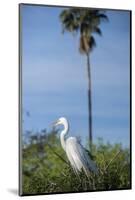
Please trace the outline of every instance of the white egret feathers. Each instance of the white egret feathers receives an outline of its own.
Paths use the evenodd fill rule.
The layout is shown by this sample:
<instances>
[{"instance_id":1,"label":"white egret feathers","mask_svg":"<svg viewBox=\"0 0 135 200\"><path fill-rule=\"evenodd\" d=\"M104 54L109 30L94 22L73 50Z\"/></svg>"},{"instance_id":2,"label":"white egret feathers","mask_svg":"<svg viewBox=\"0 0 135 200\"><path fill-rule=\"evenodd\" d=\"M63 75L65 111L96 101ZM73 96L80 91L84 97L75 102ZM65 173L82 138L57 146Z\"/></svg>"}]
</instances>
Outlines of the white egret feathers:
<instances>
[{"instance_id":1,"label":"white egret feathers","mask_svg":"<svg viewBox=\"0 0 135 200\"><path fill-rule=\"evenodd\" d=\"M59 125L63 125L64 127L65 128L61 131L60 138L61 143L62 147L65 151L68 159L75 173L77 174L81 171L83 170L85 172L86 176L89 176L89 173L92 172L96 173L97 175L98 170L95 163L91 160L83 146L76 140L78 139L74 137L70 137L66 139L65 140L65 135L68 133L69 129L69 124L66 118L62 117L61 116L54 124L55 126Z\"/></svg>"}]
</instances>

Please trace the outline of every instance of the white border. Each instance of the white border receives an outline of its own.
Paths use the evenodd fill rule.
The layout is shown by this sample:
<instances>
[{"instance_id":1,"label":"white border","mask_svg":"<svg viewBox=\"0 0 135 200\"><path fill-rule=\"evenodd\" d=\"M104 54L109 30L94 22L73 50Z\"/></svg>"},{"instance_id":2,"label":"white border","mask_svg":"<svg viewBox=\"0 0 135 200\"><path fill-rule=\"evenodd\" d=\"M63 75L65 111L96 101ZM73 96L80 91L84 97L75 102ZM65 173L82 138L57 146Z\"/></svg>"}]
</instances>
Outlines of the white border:
<instances>
[{"instance_id":1,"label":"white border","mask_svg":"<svg viewBox=\"0 0 135 200\"><path fill-rule=\"evenodd\" d=\"M0 6L0 199L17 199L21 198L15 194L15 191L18 187L18 3L33 3L53 5L66 5L77 6L106 8L123 9L128 9L132 10L133 18L132 16L133 24L135 24L135 9L134 0L127 1L119 0L89 0L52 0L50 3L50 0L34 0L24 1L14 0L10 1L6 0L2 0ZM122 200L132 199L135 194L135 174L133 169L133 188L134 189L125 191L101 192L88 193L68 194L53 195L39 196L23 197L23 198L36 199L57 199L61 200L72 199L98 199L103 200L114 199L124 199ZM133 25L133 38L132 43L135 44L135 28ZM133 58L132 71L132 77L135 73L134 66L135 62ZM134 132L134 123L133 125L133 134L132 141L135 141ZM135 108L134 103L132 107L133 111L131 112L135 113ZM135 155L135 148L133 143L133 155ZM135 102L134 91L132 101ZM133 168L134 168L135 159L133 157ZM135 55L134 45L132 55ZM133 87L135 83L134 78L133 83Z\"/></svg>"}]
</instances>

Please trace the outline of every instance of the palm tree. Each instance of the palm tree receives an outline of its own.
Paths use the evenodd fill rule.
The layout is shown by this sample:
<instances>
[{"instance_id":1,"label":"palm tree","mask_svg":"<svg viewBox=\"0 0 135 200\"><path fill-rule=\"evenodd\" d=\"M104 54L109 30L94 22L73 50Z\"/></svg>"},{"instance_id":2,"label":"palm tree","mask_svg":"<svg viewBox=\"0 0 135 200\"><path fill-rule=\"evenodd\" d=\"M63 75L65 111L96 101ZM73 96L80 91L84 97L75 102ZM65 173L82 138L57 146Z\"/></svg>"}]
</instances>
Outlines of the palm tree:
<instances>
[{"instance_id":1,"label":"palm tree","mask_svg":"<svg viewBox=\"0 0 135 200\"><path fill-rule=\"evenodd\" d=\"M62 11L60 15L60 19L62 23L63 30L63 34L66 30L67 31L71 33L77 33L79 32L80 41L79 42L80 48L79 46L80 53L86 55L87 61L87 66L88 86L88 109L89 113L88 114L89 134L90 146L92 145L92 97L91 78L90 59L90 53L96 45L95 39L93 35L95 33L96 33L101 36L102 34L101 30L99 26L102 21L108 20L107 16L105 15L105 11L101 10L94 9L78 8L70 8Z\"/></svg>"}]
</instances>

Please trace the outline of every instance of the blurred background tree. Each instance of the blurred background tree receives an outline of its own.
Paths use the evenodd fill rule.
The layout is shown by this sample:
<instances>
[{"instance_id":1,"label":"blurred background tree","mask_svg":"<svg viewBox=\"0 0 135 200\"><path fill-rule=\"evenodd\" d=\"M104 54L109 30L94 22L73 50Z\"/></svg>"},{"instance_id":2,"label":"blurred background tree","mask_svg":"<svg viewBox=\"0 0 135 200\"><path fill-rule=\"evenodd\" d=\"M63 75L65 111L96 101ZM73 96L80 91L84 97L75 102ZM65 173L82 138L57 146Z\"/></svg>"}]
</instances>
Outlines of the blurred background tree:
<instances>
[{"instance_id":1,"label":"blurred background tree","mask_svg":"<svg viewBox=\"0 0 135 200\"><path fill-rule=\"evenodd\" d=\"M91 76L90 57L90 53L96 45L96 42L94 37L94 33L95 33L101 36L102 34L100 27L100 25L103 21L107 21L108 19L107 15L105 15L105 11L101 10L94 9L78 8L69 8L64 10L63 10L60 15L60 19L62 23L63 33L66 31L70 33L71 33L75 34L79 32L80 41L79 42L79 47L80 53L86 55L87 61L87 69L88 89L88 120L89 130L89 134L90 148L92 145L92 137L93 139L92 132L92 95Z\"/></svg>"}]
</instances>

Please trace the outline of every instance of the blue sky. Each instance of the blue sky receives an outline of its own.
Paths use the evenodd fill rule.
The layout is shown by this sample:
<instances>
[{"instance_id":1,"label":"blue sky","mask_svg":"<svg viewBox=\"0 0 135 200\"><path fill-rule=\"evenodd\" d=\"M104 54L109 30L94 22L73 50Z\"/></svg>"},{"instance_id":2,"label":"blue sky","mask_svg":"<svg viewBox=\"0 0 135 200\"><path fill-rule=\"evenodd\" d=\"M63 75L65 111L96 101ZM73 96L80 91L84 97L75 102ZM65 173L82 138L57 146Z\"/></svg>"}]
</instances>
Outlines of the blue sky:
<instances>
[{"instance_id":1,"label":"blue sky","mask_svg":"<svg viewBox=\"0 0 135 200\"><path fill-rule=\"evenodd\" d=\"M88 123L87 90L87 82L86 59L85 55L80 55L78 48L79 46L79 36L76 37L68 33L62 34L62 29L59 17L62 8L58 8L35 6L29 6L23 5L21 8L22 30L22 75L23 97L23 117L24 121L23 126L23 130L29 130L38 131L45 128L49 131L51 129L50 125L53 121L62 116L67 117L70 123L70 135L81 136L84 143L88 137ZM130 67L130 57L129 53L130 49L130 14L126 11L107 11L107 15L109 19L109 23L102 23L100 27L104 35L101 37L95 35L97 46L91 54L90 59L91 63L92 83L92 105L93 127L93 133L94 141L96 141L98 137L102 137L105 141L109 141L110 143L121 142L124 146L128 146L130 133L129 109ZM30 111L30 117L26 116L26 111Z\"/></svg>"}]
</instances>

